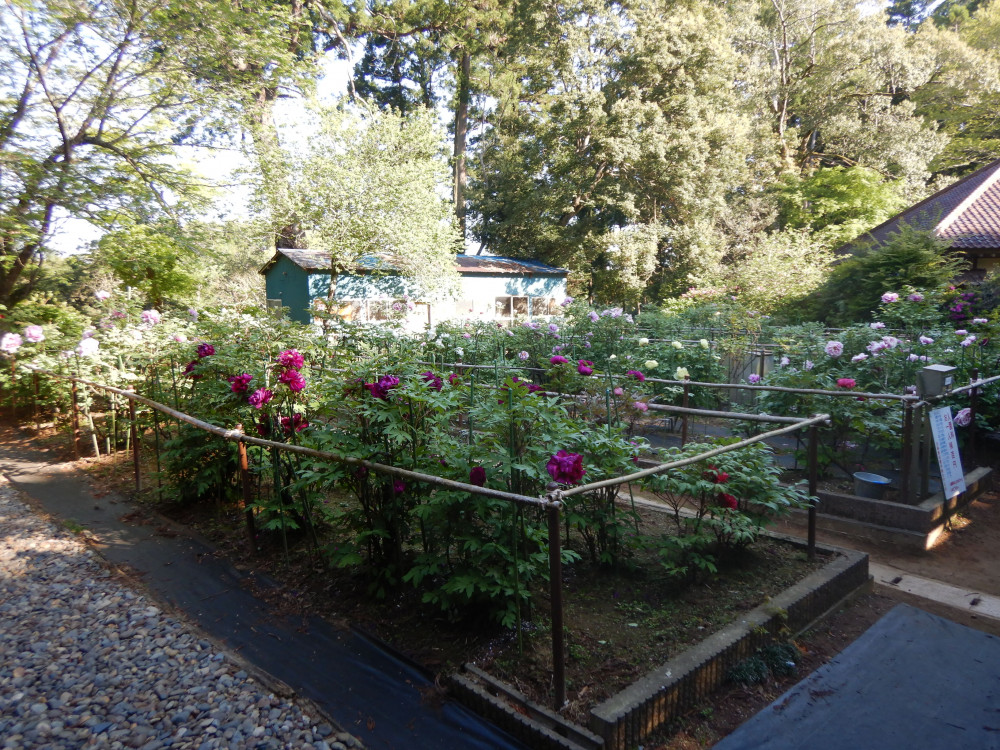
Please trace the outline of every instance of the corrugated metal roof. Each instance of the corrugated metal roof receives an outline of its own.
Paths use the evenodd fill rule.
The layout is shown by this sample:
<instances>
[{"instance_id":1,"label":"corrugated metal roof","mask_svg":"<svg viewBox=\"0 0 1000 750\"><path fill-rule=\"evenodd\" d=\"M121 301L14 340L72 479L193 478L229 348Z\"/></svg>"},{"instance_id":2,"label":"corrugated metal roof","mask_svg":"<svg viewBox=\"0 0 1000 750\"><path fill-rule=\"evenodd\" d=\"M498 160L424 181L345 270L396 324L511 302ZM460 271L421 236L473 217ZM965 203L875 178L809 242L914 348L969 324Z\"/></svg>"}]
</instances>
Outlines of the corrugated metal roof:
<instances>
[{"instance_id":1,"label":"corrugated metal roof","mask_svg":"<svg viewBox=\"0 0 1000 750\"><path fill-rule=\"evenodd\" d=\"M481 256L455 255L457 270L461 275L480 274L534 275L555 275L559 276L569 274L566 269L549 266L538 261L494 256ZM326 272L330 271L331 255L321 251L279 248L274 256L259 272L264 273L275 263L279 255L283 255L303 269L312 272ZM391 267L381 259L374 256L366 256L358 261L358 271L363 273L376 270L391 271Z\"/></svg>"},{"instance_id":2,"label":"corrugated metal roof","mask_svg":"<svg viewBox=\"0 0 1000 750\"><path fill-rule=\"evenodd\" d=\"M530 275L565 275L569 273L566 269L549 266L538 261L497 256L488 256L456 255L456 264L460 274L507 274Z\"/></svg>"},{"instance_id":3,"label":"corrugated metal roof","mask_svg":"<svg viewBox=\"0 0 1000 750\"><path fill-rule=\"evenodd\" d=\"M905 224L921 230L932 230L953 248L968 250L1000 250L1000 159L984 167L925 199L841 247L838 252L850 252L863 243L883 244Z\"/></svg>"}]
</instances>

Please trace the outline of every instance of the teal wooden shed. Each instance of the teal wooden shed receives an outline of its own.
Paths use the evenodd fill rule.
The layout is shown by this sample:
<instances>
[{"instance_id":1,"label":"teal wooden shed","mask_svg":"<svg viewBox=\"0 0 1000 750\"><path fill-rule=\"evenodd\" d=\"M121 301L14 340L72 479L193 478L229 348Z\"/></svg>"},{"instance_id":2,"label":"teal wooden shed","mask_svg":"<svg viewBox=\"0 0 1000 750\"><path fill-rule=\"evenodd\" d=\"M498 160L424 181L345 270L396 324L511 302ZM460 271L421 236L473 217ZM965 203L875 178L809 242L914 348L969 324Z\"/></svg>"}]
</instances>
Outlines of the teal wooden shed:
<instances>
[{"instance_id":1,"label":"teal wooden shed","mask_svg":"<svg viewBox=\"0 0 1000 750\"><path fill-rule=\"evenodd\" d=\"M410 326L433 325L442 320L460 318L503 320L555 315L561 312L560 304L566 297L566 269L553 267L533 260L488 256L457 255L455 261L460 280L459 292L450 299L430 301L421 300L417 291L408 281L375 258L364 259L353 272L339 275L334 301L336 311L347 320L375 321L388 319L401 300L407 300L407 322ZM331 275L329 254L318 251L290 249L278 249L274 256L260 271L265 277L266 296L269 303L286 307L291 319L304 323L311 322L310 307L316 300L329 301Z\"/></svg>"}]
</instances>

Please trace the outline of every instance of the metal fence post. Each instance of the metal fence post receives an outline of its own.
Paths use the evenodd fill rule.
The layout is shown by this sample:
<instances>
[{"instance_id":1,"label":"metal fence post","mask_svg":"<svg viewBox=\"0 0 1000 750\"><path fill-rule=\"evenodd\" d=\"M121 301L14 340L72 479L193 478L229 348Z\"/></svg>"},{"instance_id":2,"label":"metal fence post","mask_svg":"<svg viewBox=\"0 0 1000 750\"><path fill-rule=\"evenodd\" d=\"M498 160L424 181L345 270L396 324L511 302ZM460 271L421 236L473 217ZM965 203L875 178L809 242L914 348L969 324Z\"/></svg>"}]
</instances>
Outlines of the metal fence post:
<instances>
[{"instance_id":1,"label":"metal fence post","mask_svg":"<svg viewBox=\"0 0 1000 750\"><path fill-rule=\"evenodd\" d=\"M547 507L549 534L550 579L551 616L553 663L553 680L555 692L555 711L561 710L566 702L564 634L562 587L560 505L554 502Z\"/></svg>"},{"instance_id":2,"label":"metal fence post","mask_svg":"<svg viewBox=\"0 0 1000 750\"><path fill-rule=\"evenodd\" d=\"M900 502L907 504L911 503L911 479L913 432L913 408L911 402L903 401L903 423L901 469L899 495Z\"/></svg>"},{"instance_id":3,"label":"metal fence post","mask_svg":"<svg viewBox=\"0 0 1000 750\"><path fill-rule=\"evenodd\" d=\"M137 425L136 407L134 399L128 398L129 407L130 435L132 445L134 474L135 480L135 488L137 493L141 491L140 448ZM129 388L128 393L134 393L134 389Z\"/></svg>"},{"instance_id":4,"label":"metal fence post","mask_svg":"<svg viewBox=\"0 0 1000 750\"><path fill-rule=\"evenodd\" d=\"M245 443L241 440L237 440L238 455L243 497L242 505L245 515L249 551L251 555L256 554L256 540L255 521L252 508L252 487L249 472L248 455ZM243 433L243 424L237 424L236 429Z\"/></svg>"},{"instance_id":5,"label":"metal fence post","mask_svg":"<svg viewBox=\"0 0 1000 750\"><path fill-rule=\"evenodd\" d=\"M681 447L685 446L687 440L688 428L688 416L685 412L682 417ZM690 387L689 382L689 377L686 377L684 382L682 406L685 408L689 408L689 391Z\"/></svg>"},{"instance_id":6,"label":"metal fence post","mask_svg":"<svg viewBox=\"0 0 1000 750\"><path fill-rule=\"evenodd\" d=\"M970 466L976 466L976 413L978 397L978 388L973 388L970 393L970 414L971 420L969 426L969 436L966 463ZM979 380L979 368L974 368L971 374L974 382Z\"/></svg>"},{"instance_id":7,"label":"metal fence post","mask_svg":"<svg viewBox=\"0 0 1000 750\"><path fill-rule=\"evenodd\" d=\"M808 447L808 491L810 497L808 515L807 555L809 560L814 560L816 552L816 512L818 477L818 425L813 424L809 426Z\"/></svg>"},{"instance_id":8,"label":"metal fence post","mask_svg":"<svg viewBox=\"0 0 1000 750\"><path fill-rule=\"evenodd\" d=\"M78 399L77 383L74 379L71 384L72 419L73 441L73 445L75 460L80 461L80 448L79 444L80 434Z\"/></svg>"}]
</instances>

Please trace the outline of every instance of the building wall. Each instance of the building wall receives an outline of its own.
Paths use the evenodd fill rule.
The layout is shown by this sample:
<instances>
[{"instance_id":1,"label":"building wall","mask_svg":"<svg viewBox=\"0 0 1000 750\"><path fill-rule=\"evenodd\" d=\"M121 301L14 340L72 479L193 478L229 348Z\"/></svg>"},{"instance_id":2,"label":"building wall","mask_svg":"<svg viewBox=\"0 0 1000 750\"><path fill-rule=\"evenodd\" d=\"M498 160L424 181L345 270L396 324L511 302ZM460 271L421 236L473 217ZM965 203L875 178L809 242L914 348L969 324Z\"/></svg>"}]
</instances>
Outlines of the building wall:
<instances>
[{"instance_id":1,"label":"building wall","mask_svg":"<svg viewBox=\"0 0 1000 750\"><path fill-rule=\"evenodd\" d=\"M527 315L535 316L551 314L551 299L557 304L566 297L566 278L559 276L509 276L501 274L462 275L460 292L457 298L431 301L430 305L420 303L410 315L416 328L455 318L491 319ZM348 319L377 319L378 311L390 303L406 296L418 299L413 285L401 277L382 274L341 274L337 280L335 299L341 303L337 310ZM323 272L307 272L282 256L265 276L267 299L279 299L289 310L290 318L303 323L310 323L309 305L316 299L327 300L330 289L330 274Z\"/></svg>"},{"instance_id":2,"label":"building wall","mask_svg":"<svg viewBox=\"0 0 1000 750\"><path fill-rule=\"evenodd\" d=\"M289 317L297 322L310 323L308 308L310 301L308 290L307 272L284 256L279 256L274 265L265 275L265 292L267 300L280 300L283 307L289 308Z\"/></svg>"}]
</instances>

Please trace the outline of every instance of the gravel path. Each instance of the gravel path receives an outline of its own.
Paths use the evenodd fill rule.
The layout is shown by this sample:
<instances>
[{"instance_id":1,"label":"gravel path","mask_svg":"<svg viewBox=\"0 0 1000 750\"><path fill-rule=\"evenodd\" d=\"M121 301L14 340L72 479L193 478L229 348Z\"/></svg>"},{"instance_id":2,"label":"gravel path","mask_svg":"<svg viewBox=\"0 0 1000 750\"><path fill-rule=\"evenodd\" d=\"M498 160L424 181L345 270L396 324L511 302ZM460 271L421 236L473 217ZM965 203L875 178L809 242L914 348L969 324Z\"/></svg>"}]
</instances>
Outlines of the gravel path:
<instances>
[{"instance_id":1,"label":"gravel path","mask_svg":"<svg viewBox=\"0 0 1000 750\"><path fill-rule=\"evenodd\" d=\"M293 748L331 750L361 746L354 738L304 714L295 703L274 696L189 627L164 613L103 566L98 555L66 530L56 528L33 513L10 485L0 482L0 748L241 748Z\"/></svg>"}]
</instances>

